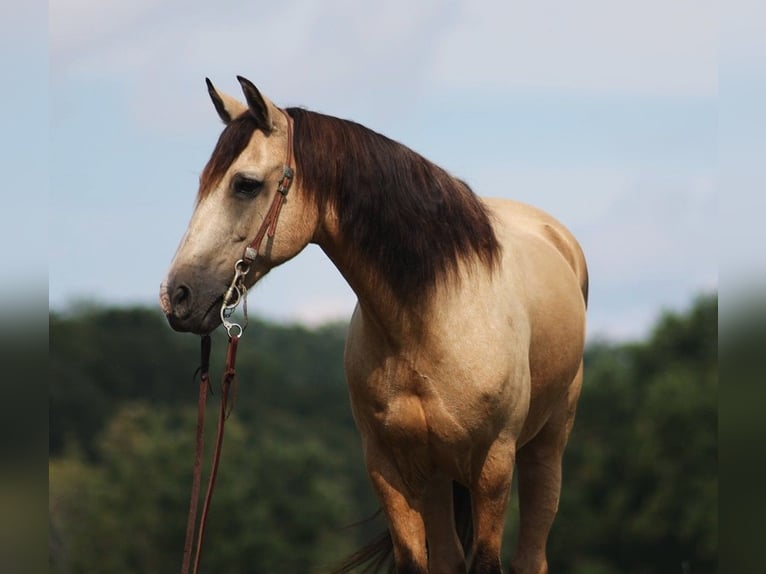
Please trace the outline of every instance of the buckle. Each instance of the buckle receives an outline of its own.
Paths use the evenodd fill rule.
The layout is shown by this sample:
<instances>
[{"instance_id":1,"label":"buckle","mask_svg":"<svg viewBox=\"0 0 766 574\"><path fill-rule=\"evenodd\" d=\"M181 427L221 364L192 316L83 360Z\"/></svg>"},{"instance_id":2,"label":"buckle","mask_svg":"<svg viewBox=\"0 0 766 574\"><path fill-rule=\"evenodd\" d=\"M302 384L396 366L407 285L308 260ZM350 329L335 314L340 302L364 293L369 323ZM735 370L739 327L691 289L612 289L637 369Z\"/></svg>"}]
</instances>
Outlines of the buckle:
<instances>
[{"instance_id":1,"label":"buckle","mask_svg":"<svg viewBox=\"0 0 766 574\"><path fill-rule=\"evenodd\" d=\"M288 192L294 177L294 170L289 166L285 165L283 168L282 178L278 187L276 190L284 196L286 196Z\"/></svg>"}]
</instances>

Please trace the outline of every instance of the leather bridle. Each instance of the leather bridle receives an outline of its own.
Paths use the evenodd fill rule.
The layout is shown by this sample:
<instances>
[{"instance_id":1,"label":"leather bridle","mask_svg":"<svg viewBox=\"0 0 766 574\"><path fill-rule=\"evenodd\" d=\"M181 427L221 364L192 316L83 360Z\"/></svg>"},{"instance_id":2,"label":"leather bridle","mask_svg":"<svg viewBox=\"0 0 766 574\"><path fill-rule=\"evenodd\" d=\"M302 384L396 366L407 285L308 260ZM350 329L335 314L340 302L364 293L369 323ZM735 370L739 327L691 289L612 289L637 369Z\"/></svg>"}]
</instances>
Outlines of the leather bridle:
<instances>
[{"instance_id":1,"label":"leather bridle","mask_svg":"<svg viewBox=\"0 0 766 574\"><path fill-rule=\"evenodd\" d=\"M221 383L221 398L212 464L202 511L198 527L196 523L197 509L201 479L201 464L204 442L204 425L207 395L210 390L209 368L211 345L210 335L204 335L201 340L201 357L198 372L200 379L195 451L195 458L193 467L192 488L183 554L182 574L189 574L195 529L197 533L196 547L192 573L197 574L200 561L207 517L216 480L222 446L225 421L231 409L229 401L232 384L236 387L236 372L235 367L238 342L247 325L246 287L245 279L258 255L264 237L273 238L282 207L294 177L294 171L291 166L293 153L293 131L292 118L283 110L279 110L284 114L287 125L287 157L275 195L268 212L253 240L245 248L242 258L236 262L234 278L223 297L220 314L228 335L228 343L225 367ZM241 325L230 320L231 316L241 301L245 318Z\"/></svg>"},{"instance_id":2,"label":"leather bridle","mask_svg":"<svg viewBox=\"0 0 766 574\"><path fill-rule=\"evenodd\" d=\"M247 315L246 300L247 288L245 284L245 279L250 270L251 264L257 259L264 237L268 235L270 239L274 237L277 223L282 207L293 181L294 171L291 166L293 155L293 130L292 119L284 110L280 110L285 117L287 128L287 148L286 159L274 198L266 215L252 242L245 248L242 258L235 263L234 270L234 276L230 285L224 295L220 312L222 322L230 337L234 335L241 335L247 325ZM228 320L241 301L243 303L244 323L240 325Z\"/></svg>"}]
</instances>

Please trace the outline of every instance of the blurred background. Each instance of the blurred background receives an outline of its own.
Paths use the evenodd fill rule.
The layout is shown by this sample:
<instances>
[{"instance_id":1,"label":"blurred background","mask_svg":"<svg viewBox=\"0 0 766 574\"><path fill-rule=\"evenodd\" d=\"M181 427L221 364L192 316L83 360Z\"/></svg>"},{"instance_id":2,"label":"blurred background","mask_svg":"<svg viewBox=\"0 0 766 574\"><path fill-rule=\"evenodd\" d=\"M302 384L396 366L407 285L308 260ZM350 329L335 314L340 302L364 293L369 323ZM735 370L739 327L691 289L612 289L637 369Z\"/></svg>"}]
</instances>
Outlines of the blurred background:
<instances>
[{"instance_id":1,"label":"blurred background","mask_svg":"<svg viewBox=\"0 0 766 574\"><path fill-rule=\"evenodd\" d=\"M563 497L549 544L550 571L587 574L717 572L717 296L699 296L685 312L662 314L645 339L628 343L592 342L586 356L587 384L578 407L578 419L565 457ZM154 308L84 308L51 317L50 520L50 559L53 573L98 572L106 574L173 571L179 564L187 513L196 411L196 385L190 380L199 341L170 332ZM235 410L228 422L220 472L207 531L203 565L207 571L226 573L326 572L385 526L380 522L349 528L378 509L362 461L360 441L352 420L342 370L345 323L314 328L259 322L251 325L239 348L239 390ZM518 506L515 496L509 508L503 563L508 566L517 528ZM226 338L213 341L220 360ZM216 398L211 398L210 420L214 420Z\"/></svg>"},{"instance_id":2,"label":"blurred background","mask_svg":"<svg viewBox=\"0 0 766 574\"><path fill-rule=\"evenodd\" d=\"M358 121L413 148L468 182L479 195L510 197L541 206L566 224L582 242L592 271L586 385L567 457L561 510L549 546L555 572L715 572L719 554L719 458L721 463L721 555L736 572L758 571L758 553L746 552L762 539L761 452L764 327L764 144L766 80L762 6L754 0L737 0L724 10L711 0L666 2L390 2L378 7L338 1L255 2L105 1L55 0L2 6L2 159L4 170L2 321L2 361L7 366L1 498L0 563L6 571L133 572L178 567L191 466L197 339L170 332L156 308L156 292L193 209L197 178L221 129L203 85L207 75L223 90L238 96L237 73L248 77L278 105L298 105ZM271 275L251 293L250 306L260 318L242 345L240 401L231 421L205 558L208 569L224 572L316 572L331 566L383 524L345 529L377 508L362 470L358 437L351 422L341 369L342 343L354 296L321 251L313 247ZM719 457L718 314L720 286L723 375ZM511 552L515 527L512 507L504 552ZM41 514L49 471L49 514Z\"/></svg>"}]
</instances>

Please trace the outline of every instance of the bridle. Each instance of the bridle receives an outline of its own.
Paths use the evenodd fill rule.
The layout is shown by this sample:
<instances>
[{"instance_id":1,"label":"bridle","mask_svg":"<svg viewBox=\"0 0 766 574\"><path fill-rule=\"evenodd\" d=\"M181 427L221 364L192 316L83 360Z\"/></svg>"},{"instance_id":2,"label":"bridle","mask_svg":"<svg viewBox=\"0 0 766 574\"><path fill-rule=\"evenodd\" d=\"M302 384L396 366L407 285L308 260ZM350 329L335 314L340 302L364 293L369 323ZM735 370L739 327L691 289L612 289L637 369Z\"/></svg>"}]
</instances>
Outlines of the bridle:
<instances>
[{"instance_id":1,"label":"bridle","mask_svg":"<svg viewBox=\"0 0 766 574\"><path fill-rule=\"evenodd\" d=\"M246 298L247 294L245 279L258 255L264 237L273 238L280 213L294 177L294 171L291 166L293 153L293 131L292 118L283 110L279 110L284 114L287 125L287 157L275 195L268 212L253 240L245 248L242 258L235 263L233 280L223 296L220 312L221 319L228 335L228 342L225 367L221 383L221 398L212 464L201 516L197 527L196 517L201 478L201 463L204 441L204 424L207 396L210 389L209 369L211 345L210 335L204 335L201 340L201 354L200 365L197 371L200 380L194 466L193 466L192 489L187 524L181 574L189 574L194 535L197 530L196 548L192 573L197 574L200 561L206 522L216 479L223 439L224 425L231 408L229 402L231 387L237 383L235 366L238 343L248 323ZM244 319L242 325L229 320L240 303L243 305Z\"/></svg>"},{"instance_id":2,"label":"bridle","mask_svg":"<svg viewBox=\"0 0 766 574\"><path fill-rule=\"evenodd\" d=\"M247 316L245 279L250 270L251 265L257 257L263 240L266 235L271 239L275 234L277 222L284 202L291 186L294 176L294 171L291 166L292 162L293 148L292 142L293 134L292 119L284 110L280 110L285 117L287 126L287 145L286 162L272 203L259 229L251 243L245 248L242 258L235 263L233 279L223 298L220 314L222 322L230 338L235 335L240 337L247 325ZM233 322L229 320L234 311L241 301L243 305L244 321L242 325Z\"/></svg>"}]
</instances>

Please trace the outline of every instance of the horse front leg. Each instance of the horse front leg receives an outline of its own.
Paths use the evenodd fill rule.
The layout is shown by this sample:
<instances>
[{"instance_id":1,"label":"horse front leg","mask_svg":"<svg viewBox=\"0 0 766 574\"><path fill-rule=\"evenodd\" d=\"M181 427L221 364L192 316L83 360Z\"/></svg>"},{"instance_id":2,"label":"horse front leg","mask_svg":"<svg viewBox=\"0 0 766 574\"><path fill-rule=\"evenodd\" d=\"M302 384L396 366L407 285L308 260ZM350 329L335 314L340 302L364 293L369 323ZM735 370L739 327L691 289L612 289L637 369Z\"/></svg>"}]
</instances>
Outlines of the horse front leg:
<instances>
[{"instance_id":1,"label":"horse front leg","mask_svg":"<svg viewBox=\"0 0 766 574\"><path fill-rule=\"evenodd\" d=\"M502 538L514 467L515 453L515 441L505 441L499 438L490 448L484 460L480 471L471 488L471 497L474 527L473 558L469 574L502 574L500 555Z\"/></svg>"},{"instance_id":2,"label":"horse front leg","mask_svg":"<svg viewBox=\"0 0 766 574\"><path fill-rule=\"evenodd\" d=\"M368 444L366 451L367 468L371 481L388 521L393 546L394 560L397 574L429 574L424 513L425 480L407 469L400 470L395 455L380 448Z\"/></svg>"},{"instance_id":3,"label":"horse front leg","mask_svg":"<svg viewBox=\"0 0 766 574\"><path fill-rule=\"evenodd\" d=\"M442 473L436 473L427 487L425 497L425 511L429 574L466 574L466 561L461 540L458 535L456 524L455 508L453 500L453 480Z\"/></svg>"}]
</instances>

